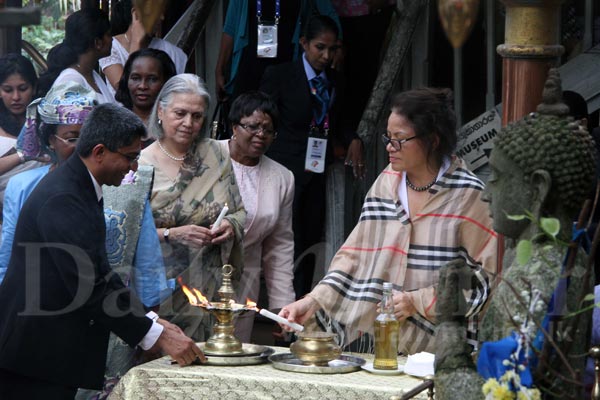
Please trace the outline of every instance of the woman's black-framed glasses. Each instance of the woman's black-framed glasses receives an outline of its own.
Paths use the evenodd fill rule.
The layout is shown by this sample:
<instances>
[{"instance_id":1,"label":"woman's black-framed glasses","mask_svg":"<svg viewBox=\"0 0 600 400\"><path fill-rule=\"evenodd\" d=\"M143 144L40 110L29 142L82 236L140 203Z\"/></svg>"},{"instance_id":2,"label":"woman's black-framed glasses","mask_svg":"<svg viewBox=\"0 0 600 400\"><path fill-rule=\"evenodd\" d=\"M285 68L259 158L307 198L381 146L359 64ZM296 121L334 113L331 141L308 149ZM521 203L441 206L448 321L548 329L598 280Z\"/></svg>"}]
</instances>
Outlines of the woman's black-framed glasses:
<instances>
[{"instance_id":1,"label":"woman's black-framed glasses","mask_svg":"<svg viewBox=\"0 0 600 400\"><path fill-rule=\"evenodd\" d=\"M388 134L382 134L381 139L385 146L389 144L391 144L394 149L398 151L402 149L402 145L408 141L409 141L418 137L418 135L413 136L405 139L393 139L386 135Z\"/></svg>"},{"instance_id":2,"label":"woman's black-framed glasses","mask_svg":"<svg viewBox=\"0 0 600 400\"><path fill-rule=\"evenodd\" d=\"M264 137L270 138L273 138L277 136L277 132L273 130L269 129L263 127L258 124L241 124L240 122L239 126L241 127L249 133L253 135L257 135L261 132Z\"/></svg>"}]
</instances>

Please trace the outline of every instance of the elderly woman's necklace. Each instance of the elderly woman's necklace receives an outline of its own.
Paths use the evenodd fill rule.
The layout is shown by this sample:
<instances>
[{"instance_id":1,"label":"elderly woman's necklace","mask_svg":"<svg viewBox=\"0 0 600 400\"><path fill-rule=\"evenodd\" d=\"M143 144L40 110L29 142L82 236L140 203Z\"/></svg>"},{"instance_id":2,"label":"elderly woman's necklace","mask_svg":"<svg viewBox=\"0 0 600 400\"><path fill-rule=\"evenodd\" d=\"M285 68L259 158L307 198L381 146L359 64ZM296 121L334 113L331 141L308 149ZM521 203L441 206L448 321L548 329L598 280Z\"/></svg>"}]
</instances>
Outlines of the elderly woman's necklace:
<instances>
[{"instance_id":1,"label":"elderly woman's necklace","mask_svg":"<svg viewBox=\"0 0 600 400\"><path fill-rule=\"evenodd\" d=\"M182 161L184 160L186 156L185 155L181 157L177 157L171 154L164 148L160 142L161 141L157 141L157 143L161 151L169 158L175 161Z\"/></svg>"},{"instance_id":2,"label":"elderly woman's necklace","mask_svg":"<svg viewBox=\"0 0 600 400\"><path fill-rule=\"evenodd\" d=\"M407 174L406 177L406 183L408 187L414 191L418 192L422 192L427 190L433 186L437 180L437 177L435 178L429 183L423 186L416 186L410 182L410 181Z\"/></svg>"}]
</instances>

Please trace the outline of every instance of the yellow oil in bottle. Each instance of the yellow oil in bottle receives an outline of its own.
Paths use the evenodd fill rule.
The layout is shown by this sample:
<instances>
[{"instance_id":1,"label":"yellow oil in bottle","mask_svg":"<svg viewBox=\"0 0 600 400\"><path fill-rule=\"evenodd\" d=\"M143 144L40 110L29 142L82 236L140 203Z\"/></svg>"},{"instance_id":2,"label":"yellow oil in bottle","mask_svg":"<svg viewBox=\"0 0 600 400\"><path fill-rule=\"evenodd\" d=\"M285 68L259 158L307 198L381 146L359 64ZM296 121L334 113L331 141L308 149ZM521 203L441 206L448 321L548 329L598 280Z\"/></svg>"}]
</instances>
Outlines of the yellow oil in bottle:
<instances>
[{"instance_id":1,"label":"yellow oil in bottle","mask_svg":"<svg viewBox=\"0 0 600 400\"><path fill-rule=\"evenodd\" d=\"M393 312L392 289L391 283L386 282L384 285L384 292L381 305L382 311L377 317L374 322L375 356L373 367L377 369L394 370L398 368L397 356L398 352L399 328L399 322L395 317Z\"/></svg>"}]
</instances>

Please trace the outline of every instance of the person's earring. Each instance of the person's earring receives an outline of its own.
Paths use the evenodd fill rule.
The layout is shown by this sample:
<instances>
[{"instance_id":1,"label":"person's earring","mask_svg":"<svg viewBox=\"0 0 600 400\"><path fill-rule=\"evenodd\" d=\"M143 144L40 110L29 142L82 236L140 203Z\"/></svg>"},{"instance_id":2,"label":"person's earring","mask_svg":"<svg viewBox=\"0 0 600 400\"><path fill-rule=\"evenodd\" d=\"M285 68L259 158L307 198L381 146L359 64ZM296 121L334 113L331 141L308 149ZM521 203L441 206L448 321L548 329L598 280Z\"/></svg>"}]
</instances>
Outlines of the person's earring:
<instances>
[{"instance_id":1,"label":"person's earring","mask_svg":"<svg viewBox=\"0 0 600 400\"><path fill-rule=\"evenodd\" d=\"M159 117L158 121L158 125L162 125L162 121Z\"/></svg>"},{"instance_id":2,"label":"person's earring","mask_svg":"<svg viewBox=\"0 0 600 400\"><path fill-rule=\"evenodd\" d=\"M236 140L236 136L234 133L231 138L232 140Z\"/></svg>"}]
</instances>

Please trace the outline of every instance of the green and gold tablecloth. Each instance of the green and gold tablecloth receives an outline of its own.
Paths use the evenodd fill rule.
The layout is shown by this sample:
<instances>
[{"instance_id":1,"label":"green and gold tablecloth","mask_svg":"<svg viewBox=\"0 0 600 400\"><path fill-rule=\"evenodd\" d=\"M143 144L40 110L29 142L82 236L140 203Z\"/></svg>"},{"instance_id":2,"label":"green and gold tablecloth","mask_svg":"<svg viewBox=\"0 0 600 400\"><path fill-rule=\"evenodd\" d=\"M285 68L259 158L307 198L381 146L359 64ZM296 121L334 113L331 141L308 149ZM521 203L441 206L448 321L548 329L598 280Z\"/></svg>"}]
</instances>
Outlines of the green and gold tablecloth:
<instances>
[{"instance_id":1,"label":"green and gold tablecloth","mask_svg":"<svg viewBox=\"0 0 600 400\"><path fill-rule=\"evenodd\" d=\"M240 399L249 400L258 399L297 400L356 399L388 399L392 396L398 396L420 384L422 380L402 374L394 376L375 375L362 370L345 374L309 374L284 371L276 369L269 363L247 366L222 366L196 365L185 367L170 364L170 358L165 357L136 367L129 371L120 381L109 398L111 400L154 400L215 399L219 400ZM367 359L372 361L372 355L352 353L347 353ZM275 347L276 353L289 352L289 349ZM422 392L414 399L427 399L426 393ZM402 364L407 360L402 358L398 360Z\"/></svg>"}]
</instances>

